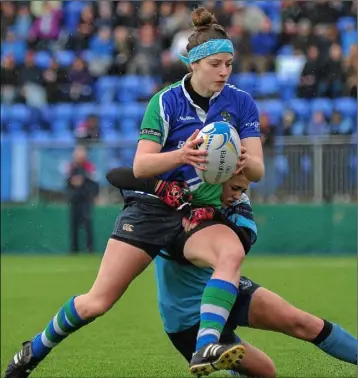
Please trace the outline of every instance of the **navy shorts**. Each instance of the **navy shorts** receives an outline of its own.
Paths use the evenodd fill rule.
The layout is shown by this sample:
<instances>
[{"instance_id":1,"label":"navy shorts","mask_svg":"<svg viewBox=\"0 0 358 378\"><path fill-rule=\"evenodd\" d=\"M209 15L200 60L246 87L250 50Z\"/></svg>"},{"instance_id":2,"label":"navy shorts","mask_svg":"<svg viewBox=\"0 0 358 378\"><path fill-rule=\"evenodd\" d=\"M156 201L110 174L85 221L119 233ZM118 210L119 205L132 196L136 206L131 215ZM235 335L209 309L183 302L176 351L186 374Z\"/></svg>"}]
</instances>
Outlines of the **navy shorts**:
<instances>
[{"instance_id":1,"label":"navy shorts","mask_svg":"<svg viewBox=\"0 0 358 378\"><path fill-rule=\"evenodd\" d=\"M243 275L240 280L239 289L239 293L224 329L221 335L220 342L227 343L231 343L235 342L235 335L234 331L238 326L245 327L249 327L249 311L252 294L261 286L245 277ZM199 322L189 329L175 333L167 333L167 334L175 348L179 351L188 362L192 359L192 355L195 351L197 335L199 328Z\"/></svg>"},{"instance_id":2,"label":"navy shorts","mask_svg":"<svg viewBox=\"0 0 358 378\"><path fill-rule=\"evenodd\" d=\"M160 250L173 242L182 229L182 219L183 215L179 212L175 211L155 197L141 194L135 194L125 199L126 203L121 214L117 217L111 237L111 238L122 241L142 249L153 258L157 256Z\"/></svg>"}]
</instances>

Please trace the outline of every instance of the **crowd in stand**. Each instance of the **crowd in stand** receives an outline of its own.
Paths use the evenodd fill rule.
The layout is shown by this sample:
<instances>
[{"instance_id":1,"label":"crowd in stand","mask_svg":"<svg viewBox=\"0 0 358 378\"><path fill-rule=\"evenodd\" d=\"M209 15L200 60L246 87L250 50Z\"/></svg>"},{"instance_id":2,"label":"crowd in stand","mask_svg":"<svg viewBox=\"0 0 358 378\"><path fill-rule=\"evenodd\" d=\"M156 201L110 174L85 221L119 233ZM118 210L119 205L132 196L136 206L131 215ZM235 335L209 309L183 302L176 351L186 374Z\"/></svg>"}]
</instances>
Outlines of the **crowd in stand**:
<instances>
[{"instance_id":1,"label":"crowd in stand","mask_svg":"<svg viewBox=\"0 0 358 378\"><path fill-rule=\"evenodd\" d=\"M292 98L312 99L317 98L326 98L334 100L341 97L357 98L357 2L336 0L296 1L291 0L275 1L168 1L99 1L1 1L1 102L4 106L20 102L38 110L48 105L63 103L87 103L99 101L96 86L103 77L112 76L118 78L139 76L155 78L152 93L159 87L178 80L187 72L187 68L178 60L177 53L185 53L187 39L191 32L190 14L193 7L200 3L216 14L219 23L227 28L236 48L236 58L233 69L233 76L254 75L255 80L271 72L282 85L293 85L294 91L286 98L281 97L281 91L271 97L286 102ZM324 111L312 114L312 118L302 125L303 120L293 109L286 109L279 120L266 120L263 112L263 123L280 123L283 135L300 135L312 133L354 133L356 129L355 119L339 112L330 113L328 118ZM83 119L76 134L83 134ZM2 131L7 131L11 125L2 123ZM147 93L146 97L139 100L147 100L151 93ZM334 126L344 122L344 127ZM90 123L96 115L91 115Z\"/></svg>"}]
</instances>

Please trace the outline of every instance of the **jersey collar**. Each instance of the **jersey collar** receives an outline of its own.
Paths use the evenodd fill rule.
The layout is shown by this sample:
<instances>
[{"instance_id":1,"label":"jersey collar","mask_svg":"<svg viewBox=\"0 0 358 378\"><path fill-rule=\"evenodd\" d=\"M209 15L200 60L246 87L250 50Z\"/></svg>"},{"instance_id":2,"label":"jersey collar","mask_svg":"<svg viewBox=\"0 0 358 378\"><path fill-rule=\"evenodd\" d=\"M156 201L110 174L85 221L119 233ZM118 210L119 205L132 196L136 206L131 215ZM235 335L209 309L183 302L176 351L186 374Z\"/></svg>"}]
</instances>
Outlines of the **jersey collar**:
<instances>
[{"instance_id":1,"label":"jersey collar","mask_svg":"<svg viewBox=\"0 0 358 378\"><path fill-rule=\"evenodd\" d=\"M188 78L192 76L192 73L187 73L183 78L181 82L181 86L184 94L188 101L195 107L202 110L199 106L194 103L190 96L185 87L185 82ZM209 104L217 97L220 95L221 91L217 92L216 92L210 97Z\"/></svg>"}]
</instances>

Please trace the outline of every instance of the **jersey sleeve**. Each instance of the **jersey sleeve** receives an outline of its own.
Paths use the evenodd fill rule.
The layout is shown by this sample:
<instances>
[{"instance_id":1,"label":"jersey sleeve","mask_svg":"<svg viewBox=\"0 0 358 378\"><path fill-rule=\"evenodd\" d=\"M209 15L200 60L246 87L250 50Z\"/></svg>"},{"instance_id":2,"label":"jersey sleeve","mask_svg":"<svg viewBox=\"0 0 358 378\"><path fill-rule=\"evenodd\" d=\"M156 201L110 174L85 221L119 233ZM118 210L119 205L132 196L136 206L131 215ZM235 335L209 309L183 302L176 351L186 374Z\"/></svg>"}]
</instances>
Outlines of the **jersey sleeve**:
<instances>
[{"instance_id":1,"label":"jersey sleeve","mask_svg":"<svg viewBox=\"0 0 358 378\"><path fill-rule=\"evenodd\" d=\"M225 209L224 215L226 215L229 220L234 223L239 227L243 227L249 229L251 233L251 243L254 244L257 239L257 226L255 222L252 208L250 202L249 197L243 193L239 201L237 201L229 207L230 208Z\"/></svg>"},{"instance_id":2,"label":"jersey sleeve","mask_svg":"<svg viewBox=\"0 0 358 378\"><path fill-rule=\"evenodd\" d=\"M240 139L243 139L251 137L260 137L260 124L259 113L256 105L254 100L249 94L245 92L245 96L242 98L242 102L240 108L240 114L242 114L240 121L239 128L239 133Z\"/></svg>"},{"instance_id":3,"label":"jersey sleeve","mask_svg":"<svg viewBox=\"0 0 358 378\"><path fill-rule=\"evenodd\" d=\"M168 136L170 119L170 107L168 102L165 98L163 93L159 92L153 96L148 105L143 118L140 129L140 133L139 140L150 140L160 144L163 146L165 143Z\"/></svg>"}]
</instances>

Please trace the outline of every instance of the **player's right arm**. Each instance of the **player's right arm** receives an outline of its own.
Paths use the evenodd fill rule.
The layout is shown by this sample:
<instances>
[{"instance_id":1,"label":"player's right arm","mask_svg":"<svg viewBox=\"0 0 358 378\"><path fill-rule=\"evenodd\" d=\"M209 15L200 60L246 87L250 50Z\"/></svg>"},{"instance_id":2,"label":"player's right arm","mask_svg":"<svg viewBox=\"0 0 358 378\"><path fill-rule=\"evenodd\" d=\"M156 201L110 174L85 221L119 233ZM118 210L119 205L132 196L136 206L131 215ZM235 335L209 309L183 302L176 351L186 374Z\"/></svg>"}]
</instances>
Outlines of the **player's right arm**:
<instances>
[{"instance_id":1,"label":"player's right arm","mask_svg":"<svg viewBox=\"0 0 358 378\"><path fill-rule=\"evenodd\" d=\"M202 143L202 139L197 137L199 130L196 130L188 139L182 148L173 151L161 153L161 151L166 142L170 129L173 112L169 103L165 101L164 94L159 92L150 100L143 119L140 130L140 135L136 153L134 158L133 171L136 178L147 178L156 176L169 171L177 167L185 164L189 164L199 169L203 169L200 165L206 162L205 158L206 152L197 150L196 146Z\"/></svg>"}]
</instances>

